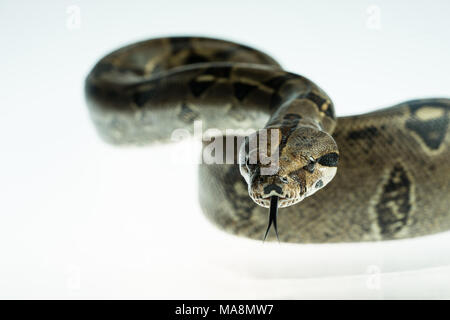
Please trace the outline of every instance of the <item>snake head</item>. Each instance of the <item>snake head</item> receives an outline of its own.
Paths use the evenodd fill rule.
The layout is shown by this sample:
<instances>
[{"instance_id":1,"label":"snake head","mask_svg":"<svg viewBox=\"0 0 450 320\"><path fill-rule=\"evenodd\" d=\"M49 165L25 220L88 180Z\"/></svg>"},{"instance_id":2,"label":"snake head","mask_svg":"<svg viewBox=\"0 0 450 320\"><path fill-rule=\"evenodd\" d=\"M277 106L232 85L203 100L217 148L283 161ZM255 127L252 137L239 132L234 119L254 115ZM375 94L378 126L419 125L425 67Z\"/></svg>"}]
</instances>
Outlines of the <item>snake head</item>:
<instances>
[{"instance_id":1,"label":"snake head","mask_svg":"<svg viewBox=\"0 0 450 320\"><path fill-rule=\"evenodd\" d=\"M278 207L287 207L302 201L305 197L310 196L330 182L336 174L339 156L337 145L332 137L327 133L316 128L305 126L293 130L271 129L278 131L278 137L269 139L266 146L261 146L261 131L247 137L241 147L239 155L240 172L248 184L248 191L250 196L258 205L269 208L272 195L279 198ZM269 161L260 155L261 151L269 150Z\"/></svg>"}]
</instances>

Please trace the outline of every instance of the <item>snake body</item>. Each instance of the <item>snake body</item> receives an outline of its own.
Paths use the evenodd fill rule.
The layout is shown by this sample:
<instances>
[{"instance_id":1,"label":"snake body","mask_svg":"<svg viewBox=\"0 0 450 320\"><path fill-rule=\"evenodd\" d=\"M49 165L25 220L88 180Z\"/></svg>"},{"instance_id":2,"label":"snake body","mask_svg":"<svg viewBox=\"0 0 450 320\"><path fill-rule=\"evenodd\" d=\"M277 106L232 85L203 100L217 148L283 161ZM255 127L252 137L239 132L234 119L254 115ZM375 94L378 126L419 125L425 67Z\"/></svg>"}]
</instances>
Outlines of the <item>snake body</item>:
<instances>
[{"instance_id":1,"label":"snake body","mask_svg":"<svg viewBox=\"0 0 450 320\"><path fill-rule=\"evenodd\" d=\"M192 130L194 121L202 120L204 128L266 129L277 134L269 143L269 148L275 146L279 152L276 172L266 175L260 174L266 165L259 162L249 164L251 141L260 139L259 132L241 135L244 139L236 139L241 146L227 150L226 137L216 137L215 141L223 141L223 152L235 161L227 164L200 164L200 204L207 217L220 228L238 235L260 240L266 228L269 196L277 196L281 208L278 219L279 239L286 242L348 242L398 239L436 233L450 229L450 137L449 133L450 99L438 98L409 101L368 114L336 118L332 101L321 88L306 78L283 70L275 60L261 51L232 42L209 38L174 37L148 40L123 47L107 55L96 64L86 79L85 90L91 117L104 141L115 144L146 144L169 139L174 129L181 128Z\"/></svg>"}]
</instances>

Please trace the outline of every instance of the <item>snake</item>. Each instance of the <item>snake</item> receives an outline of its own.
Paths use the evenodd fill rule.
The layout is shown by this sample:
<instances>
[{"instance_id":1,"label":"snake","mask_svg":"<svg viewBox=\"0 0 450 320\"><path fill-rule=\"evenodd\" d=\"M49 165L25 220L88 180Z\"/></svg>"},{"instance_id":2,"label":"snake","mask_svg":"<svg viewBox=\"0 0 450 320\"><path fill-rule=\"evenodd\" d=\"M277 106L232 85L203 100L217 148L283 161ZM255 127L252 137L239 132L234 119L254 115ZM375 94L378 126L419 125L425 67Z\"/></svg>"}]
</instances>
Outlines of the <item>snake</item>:
<instances>
[{"instance_id":1,"label":"snake","mask_svg":"<svg viewBox=\"0 0 450 320\"><path fill-rule=\"evenodd\" d=\"M227 232L252 239L298 243L325 243L374 241L410 238L443 232L450 229L450 137L449 132L450 98L428 98L411 100L363 114L336 117L333 102L323 89L306 77L287 71L274 59L260 50L232 41L202 37L178 36L151 39L127 45L107 54L95 64L85 79L85 94L90 116L101 139L113 145L147 145L171 142L174 130L183 129L192 134L196 123L201 123L204 129L214 129L215 134L203 139L203 151L216 161L202 161L199 165L199 200L202 211L213 224ZM175 179L173 193L178 192Z\"/></svg>"}]
</instances>

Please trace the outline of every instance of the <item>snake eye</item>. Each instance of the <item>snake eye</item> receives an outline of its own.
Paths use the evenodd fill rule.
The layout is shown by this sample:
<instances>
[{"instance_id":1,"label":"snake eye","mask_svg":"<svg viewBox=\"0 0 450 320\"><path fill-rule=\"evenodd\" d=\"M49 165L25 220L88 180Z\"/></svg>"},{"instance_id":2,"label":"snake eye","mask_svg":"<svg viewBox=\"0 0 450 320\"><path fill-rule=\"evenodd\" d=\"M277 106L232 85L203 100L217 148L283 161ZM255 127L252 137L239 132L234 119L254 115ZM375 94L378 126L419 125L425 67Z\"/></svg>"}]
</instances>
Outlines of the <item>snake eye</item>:
<instances>
[{"instance_id":1,"label":"snake eye","mask_svg":"<svg viewBox=\"0 0 450 320\"><path fill-rule=\"evenodd\" d=\"M287 177L280 177L280 181L284 183L288 183L288 181Z\"/></svg>"},{"instance_id":2,"label":"snake eye","mask_svg":"<svg viewBox=\"0 0 450 320\"><path fill-rule=\"evenodd\" d=\"M307 165L303 167L303 169L311 173L313 173L315 168L316 161L315 161L311 156Z\"/></svg>"}]
</instances>

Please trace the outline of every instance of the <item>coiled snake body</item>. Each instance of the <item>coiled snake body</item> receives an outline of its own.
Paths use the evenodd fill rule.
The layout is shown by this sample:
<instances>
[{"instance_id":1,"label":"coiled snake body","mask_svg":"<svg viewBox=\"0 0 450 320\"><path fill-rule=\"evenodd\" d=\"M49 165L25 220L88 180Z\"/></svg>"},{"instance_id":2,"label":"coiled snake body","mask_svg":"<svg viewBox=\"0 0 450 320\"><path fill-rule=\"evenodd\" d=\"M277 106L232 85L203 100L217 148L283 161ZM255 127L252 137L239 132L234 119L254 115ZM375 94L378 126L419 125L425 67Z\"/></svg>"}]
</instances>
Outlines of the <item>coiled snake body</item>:
<instances>
[{"instance_id":1,"label":"coiled snake body","mask_svg":"<svg viewBox=\"0 0 450 320\"><path fill-rule=\"evenodd\" d=\"M195 120L202 120L204 128L265 128L277 134L269 143L269 148L275 146L280 153L276 171L265 175L260 172L267 167L264 163L249 161L252 151L251 142L260 139L259 132L248 135L240 149L227 150L234 160L234 164L200 164L200 203L207 217L222 229L232 233L260 240L267 226L267 208L271 199L278 199L280 210L278 222L280 240L288 242L344 242L395 239L425 235L450 229L450 141L449 128L450 100L437 98L410 101L372 113L336 119L332 102L322 89L304 77L284 71L272 58L257 50L232 42L206 38L174 37L149 40L124 47L102 58L87 76L85 90L91 116L100 135L108 142L115 144L145 144L168 139L174 129L184 127L191 130Z\"/></svg>"}]
</instances>

